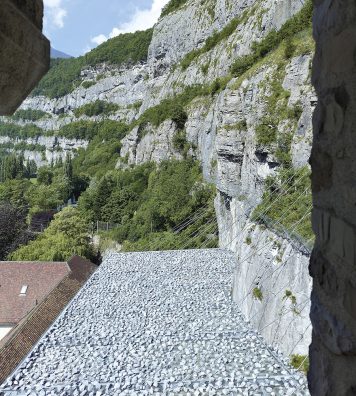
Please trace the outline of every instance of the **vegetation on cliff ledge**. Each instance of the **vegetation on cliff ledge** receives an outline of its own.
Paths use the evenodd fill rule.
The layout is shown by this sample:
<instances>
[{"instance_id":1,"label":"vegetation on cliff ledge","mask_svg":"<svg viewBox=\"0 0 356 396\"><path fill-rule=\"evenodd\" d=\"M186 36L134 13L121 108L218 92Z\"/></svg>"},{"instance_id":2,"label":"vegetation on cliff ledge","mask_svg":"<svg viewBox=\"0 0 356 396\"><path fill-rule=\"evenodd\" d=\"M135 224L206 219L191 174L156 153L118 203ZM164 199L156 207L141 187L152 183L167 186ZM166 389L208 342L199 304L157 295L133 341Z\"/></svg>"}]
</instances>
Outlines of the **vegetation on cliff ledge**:
<instances>
[{"instance_id":1,"label":"vegetation on cliff ledge","mask_svg":"<svg viewBox=\"0 0 356 396\"><path fill-rule=\"evenodd\" d=\"M86 104L78 108L74 111L75 117L79 117L83 115L90 117L101 115L108 115L117 111L119 107L117 104L108 102L101 100L96 100L96 101L89 103Z\"/></svg>"},{"instance_id":2,"label":"vegetation on cliff ledge","mask_svg":"<svg viewBox=\"0 0 356 396\"><path fill-rule=\"evenodd\" d=\"M30 109L21 109L17 110L13 116L11 116L11 119L16 121L21 120L36 121L49 116L49 114L41 110L37 110L28 108Z\"/></svg>"}]
</instances>

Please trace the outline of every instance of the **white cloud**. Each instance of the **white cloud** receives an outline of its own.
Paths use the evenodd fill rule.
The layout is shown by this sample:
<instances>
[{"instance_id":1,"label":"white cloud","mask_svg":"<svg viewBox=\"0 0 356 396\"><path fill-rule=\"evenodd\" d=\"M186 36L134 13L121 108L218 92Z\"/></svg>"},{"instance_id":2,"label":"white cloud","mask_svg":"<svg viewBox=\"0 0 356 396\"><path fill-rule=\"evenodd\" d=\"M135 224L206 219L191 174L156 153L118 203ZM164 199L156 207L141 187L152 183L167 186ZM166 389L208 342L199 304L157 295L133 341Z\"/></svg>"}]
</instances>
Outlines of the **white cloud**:
<instances>
[{"instance_id":1,"label":"white cloud","mask_svg":"<svg viewBox=\"0 0 356 396\"><path fill-rule=\"evenodd\" d=\"M157 21L161 13L162 8L167 4L169 0L153 0L151 8L147 10L143 10L137 9L133 16L129 21L124 23L117 27L114 27L108 37L102 34L92 38L91 41L97 45L102 43L108 39L120 35L118 34L134 32L138 30L145 30L153 26Z\"/></svg>"},{"instance_id":2,"label":"white cloud","mask_svg":"<svg viewBox=\"0 0 356 396\"><path fill-rule=\"evenodd\" d=\"M106 41L107 39L107 37L103 34L99 34L101 35L96 36L91 39L92 42L98 45L99 45Z\"/></svg>"},{"instance_id":3,"label":"white cloud","mask_svg":"<svg viewBox=\"0 0 356 396\"><path fill-rule=\"evenodd\" d=\"M66 9L64 8L62 4L62 0L44 0L45 12L45 23L46 25L51 27L53 26L59 28L63 28L64 24L64 18L66 17L67 13Z\"/></svg>"}]
</instances>

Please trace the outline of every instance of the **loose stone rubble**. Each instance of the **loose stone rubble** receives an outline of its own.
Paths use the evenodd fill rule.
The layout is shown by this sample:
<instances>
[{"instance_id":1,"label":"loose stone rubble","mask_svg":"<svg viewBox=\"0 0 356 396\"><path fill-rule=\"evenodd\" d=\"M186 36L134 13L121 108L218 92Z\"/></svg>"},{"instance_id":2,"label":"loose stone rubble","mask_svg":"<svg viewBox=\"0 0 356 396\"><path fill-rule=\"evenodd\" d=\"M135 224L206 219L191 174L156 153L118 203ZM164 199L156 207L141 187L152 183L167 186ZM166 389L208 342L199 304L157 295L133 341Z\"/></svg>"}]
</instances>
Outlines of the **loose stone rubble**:
<instances>
[{"instance_id":1,"label":"loose stone rubble","mask_svg":"<svg viewBox=\"0 0 356 396\"><path fill-rule=\"evenodd\" d=\"M231 302L232 275L235 260L232 253L217 249L166 252L120 253L109 253L101 266L17 370L0 389L0 394L5 396L26 395L97 395L304 395L308 394L305 377L288 365L288 360L277 351L267 346L259 334L244 319L236 305Z\"/></svg>"}]
</instances>

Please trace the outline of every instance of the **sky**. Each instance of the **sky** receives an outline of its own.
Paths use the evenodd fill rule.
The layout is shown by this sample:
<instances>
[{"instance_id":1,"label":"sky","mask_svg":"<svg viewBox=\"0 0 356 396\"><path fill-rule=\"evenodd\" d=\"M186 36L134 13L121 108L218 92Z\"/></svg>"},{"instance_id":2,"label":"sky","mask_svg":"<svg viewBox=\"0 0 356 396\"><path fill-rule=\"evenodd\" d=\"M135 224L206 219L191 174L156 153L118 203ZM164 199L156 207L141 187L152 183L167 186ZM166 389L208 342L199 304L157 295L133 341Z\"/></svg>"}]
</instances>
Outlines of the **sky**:
<instances>
[{"instance_id":1,"label":"sky","mask_svg":"<svg viewBox=\"0 0 356 396\"><path fill-rule=\"evenodd\" d=\"M121 33L132 32L139 30L144 30L153 26L158 19L162 8L170 0L44 0L45 9L44 24L44 33L51 41L52 47L73 56L78 56L83 54L109 38L117 35Z\"/></svg>"}]
</instances>

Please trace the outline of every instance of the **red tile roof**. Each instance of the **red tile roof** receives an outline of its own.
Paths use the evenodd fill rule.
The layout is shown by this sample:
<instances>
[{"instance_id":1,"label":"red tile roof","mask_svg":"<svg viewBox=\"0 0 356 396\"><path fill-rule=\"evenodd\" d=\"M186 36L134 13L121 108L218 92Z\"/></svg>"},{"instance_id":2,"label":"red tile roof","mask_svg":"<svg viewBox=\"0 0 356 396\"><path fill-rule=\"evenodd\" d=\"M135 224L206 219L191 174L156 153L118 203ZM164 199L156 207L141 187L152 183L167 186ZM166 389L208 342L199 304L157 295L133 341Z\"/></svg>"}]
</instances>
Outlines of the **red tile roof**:
<instances>
[{"instance_id":1,"label":"red tile roof","mask_svg":"<svg viewBox=\"0 0 356 396\"><path fill-rule=\"evenodd\" d=\"M16 324L22 319L54 289L71 271L67 263L59 262L0 262L0 324ZM22 286L27 286L26 296L20 296Z\"/></svg>"},{"instance_id":2,"label":"red tile roof","mask_svg":"<svg viewBox=\"0 0 356 396\"><path fill-rule=\"evenodd\" d=\"M89 261L75 255L68 263L70 271L49 293L25 318L21 320L13 330L0 341L0 384L8 377L35 345L43 334L77 293L97 267ZM64 263L45 263L48 264L59 264L63 267ZM12 265L18 263L8 263ZM42 263L32 263L37 265ZM0 307L2 302L0 299Z\"/></svg>"}]
</instances>

